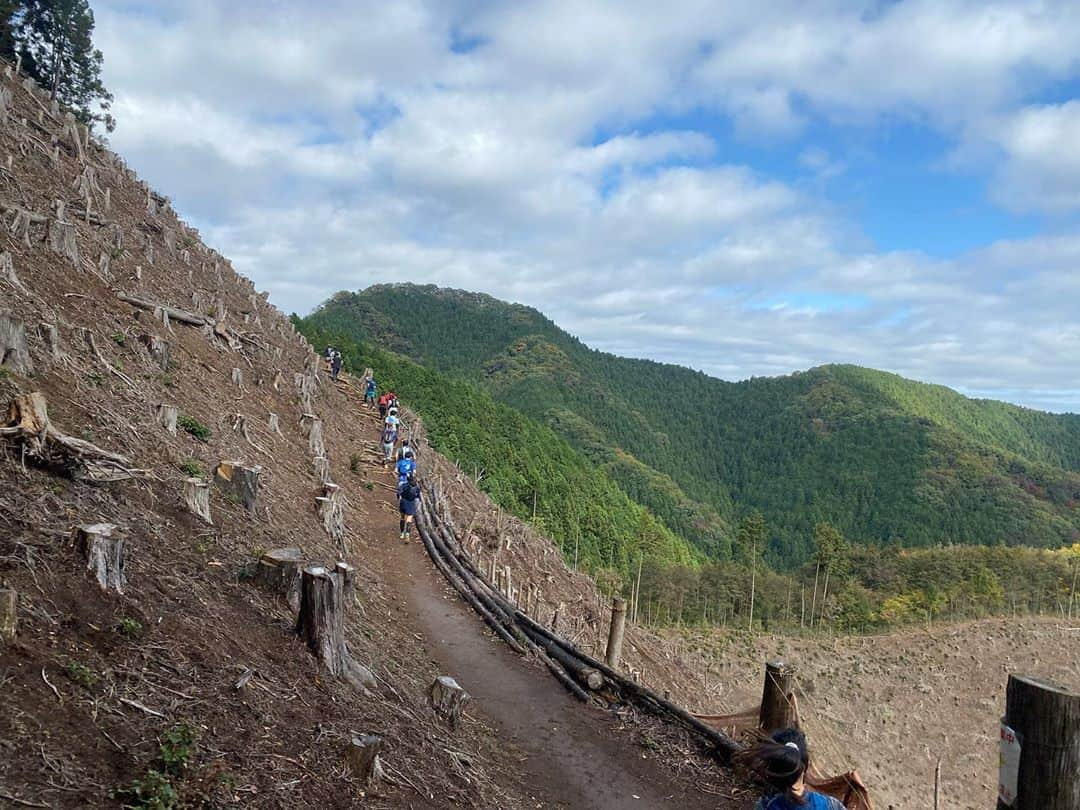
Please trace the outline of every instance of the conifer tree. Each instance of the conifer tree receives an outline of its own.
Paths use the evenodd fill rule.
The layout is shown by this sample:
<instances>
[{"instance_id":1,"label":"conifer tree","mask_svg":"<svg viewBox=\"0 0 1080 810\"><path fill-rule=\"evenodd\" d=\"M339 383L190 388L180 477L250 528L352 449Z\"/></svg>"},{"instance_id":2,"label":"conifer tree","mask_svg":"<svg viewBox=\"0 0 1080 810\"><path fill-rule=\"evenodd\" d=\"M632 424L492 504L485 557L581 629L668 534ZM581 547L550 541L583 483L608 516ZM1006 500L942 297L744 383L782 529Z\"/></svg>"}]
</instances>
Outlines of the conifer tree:
<instances>
[{"instance_id":1,"label":"conifer tree","mask_svg":"<svg viewBox=\"0 0 1080 810\"><path fill-rule=\"evenodd\" d=\"M16 46L14 35L15 16L19 6L18 0L0 0L0 57L13 62L15 58Z\"/></svg>"},{"instance_id":2,"label":"conifer tree","mask_svg":"<svg viewBox=\"0 0 1080 810\"><path fill-rule=\"evenodd\" d=\"M113 97L104 86L100 76L103 60L102 52L93 46L92 38L95 22L88 0L22 0L16 19L15 38L27 73L51 92L53 98L75 111L80 120L89 125L100 122L110 133L115 127L115 121L109 111Z\"/></svg>"}]
</instances>

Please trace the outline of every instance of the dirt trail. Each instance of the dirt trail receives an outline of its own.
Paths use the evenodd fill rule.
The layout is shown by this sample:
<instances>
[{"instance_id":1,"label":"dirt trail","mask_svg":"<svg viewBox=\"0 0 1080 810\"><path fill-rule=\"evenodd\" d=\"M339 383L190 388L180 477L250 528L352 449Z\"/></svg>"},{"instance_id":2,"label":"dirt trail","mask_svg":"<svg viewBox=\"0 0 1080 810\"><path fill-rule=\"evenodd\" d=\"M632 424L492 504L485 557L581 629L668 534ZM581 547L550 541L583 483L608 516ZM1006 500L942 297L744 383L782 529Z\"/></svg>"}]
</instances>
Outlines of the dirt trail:
<instances>
[{"instance_id":1,"label":"dirt trail","mask_svg":"<svg viewBox=\"0 0 1080 810\"><path fill-rule=\"evenodd\" d=\"M601 810L633 807L652 808L699 808L704 798L717 807L715 796L706 796L676 779L670 771L628 733L620 734L618 721L610 715L574 701L543 669L522 660L492 636L480 620L457 596L435 570L415 532L410 543L399 541L396 515L384 507L372 510L372 532L387 539L382 563L387 573L387 588L396 589L407 607L409 625L423 632L426 649L442 670L456 678L474 699L467 713L494 727L499 738L522 752L521 767L538 807L595 808ZM369 475L378 480L394 480L375 464ZM392 500L392 493L379 488L379 500ZM372 418L372 432L377 431L377 419Z\"/></svg>"}]
</instances>

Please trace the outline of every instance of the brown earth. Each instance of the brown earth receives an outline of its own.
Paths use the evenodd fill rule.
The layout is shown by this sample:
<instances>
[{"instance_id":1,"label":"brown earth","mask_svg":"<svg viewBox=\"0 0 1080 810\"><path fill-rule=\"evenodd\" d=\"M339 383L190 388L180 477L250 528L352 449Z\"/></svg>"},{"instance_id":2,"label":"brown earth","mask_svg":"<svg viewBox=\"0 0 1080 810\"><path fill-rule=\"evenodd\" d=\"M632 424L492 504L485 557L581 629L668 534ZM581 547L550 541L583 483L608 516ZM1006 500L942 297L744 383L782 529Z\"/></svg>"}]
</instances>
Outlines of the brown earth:
<instances>
[{"instance_id":1,"label":"brown earth","mask_svg":"<svg viewBox=\"0 0 1080 810\"><path fill-rule=\"evenodd\" d=\"M375 484L370 452L376 427L356 414L356 400L312 369L312 351L277 310L110 153L51 110L47 99L10 76L0 84L0 192L5 227L0 246L13 260L15 278L0 277L0 317L23 329L33 369L0 368L0 404L33 390L45 394L54 427L131 459L132 480L95 486L25 464L18 441L8 439L0 456L0 587L18 591L18 636L0 650L0 804L43 807L112 806L136 800L129 788L155 771L167 773L185 805L430 807L669 806L747 806L748 794L710 761L687 734L625 708L614 714L586 710L570 702L546 673L500 648L437 580L420 546L398 543L391 492ZM354 657L375 671L379 685L369 697L328 676L293 632L294 616L283 600L260 591L249 578L262 551L296 545L313 562L345 560L357 567L358 603L350 609L346 640ZM224 459L263 467L258 504L253 515L215 489L211 496L212 525L187 510L181 483L198 466L207 475ZM111 522L125 539L127 584L121 594L101 592L69 538L75 526ZM300 418L306 410L321 416L331 476L345 492L345 536L330 538L314 508L321 490ZM436 674L456 675L476 696L461 728L453 732L433 719L424 695ZM341 754L355 733L381 734L386 781L366 788L348 777ZM191 327L121 301L119 291L209 317L212 326ZM155 417L158 403L172 404L211 430L205 442L184 431L170 435ZM171 361L162 369L146 350L144 335L168 341ZM72 232L79 257L51 250L47 236ZM161 743L178 730L195 734L193 745L173 744L169 762ZM581 581L556 558L548 565L561 582ZM56 326L60 351L51 352L40 326ZM32 213L26 234L14 227L20 210ZM281 434L268 430L270 413L280 416ZM297 380L317 387L305 398Z\"/></svg>"}]
</instances>

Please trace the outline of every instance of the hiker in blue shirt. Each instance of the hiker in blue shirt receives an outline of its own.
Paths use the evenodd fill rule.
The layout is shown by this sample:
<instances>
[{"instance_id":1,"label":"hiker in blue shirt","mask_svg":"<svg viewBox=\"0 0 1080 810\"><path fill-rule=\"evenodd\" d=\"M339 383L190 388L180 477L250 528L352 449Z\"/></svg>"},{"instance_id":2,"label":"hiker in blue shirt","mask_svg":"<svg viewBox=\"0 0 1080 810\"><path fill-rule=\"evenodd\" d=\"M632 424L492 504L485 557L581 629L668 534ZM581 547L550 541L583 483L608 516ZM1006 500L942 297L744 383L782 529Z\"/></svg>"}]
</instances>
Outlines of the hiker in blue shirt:
<instances>
[{"instance_id":1,"label":"hiker in blue shirt","mask_svg":"<svg viewBox=\"0 0 1080 810\"><path fill-rule=\"evenodd\" d=\"M798 729L790 728L777 731L770 736L736 755L737 760L764 779L777 792L761 798L755 806L755 810L844 810L844 806L838 799L813 791L807 787L805 778L809 767L809 756L805 735Z\"/></svg>"},{"instance_id":2,"label":"hiker in blue shirt","mask_svg":"<svg viewBox=\"0 0 1080 810\"><path fill-rule=\"evenodd\" d=\"M407 541L418 510L421 496L421 490L413 475L409 474L404 483L399 489L400 539Z\"/></svg>"},{"instance_id":3,"label":"hiker in blue shirt","mask_svg":"<svg viewBox=\"0 0 1080 810\"><path fill-rule=\"evenodd\" d=\"M365 405L369 407L374 407L376 400L377 385L375 380L372 376L367 379L364 398Z\"/></svg>"},{"instance_id":4,"label":"hiker in blue shirt","mask_svg":"<svg viewBox=\"0 0 1080 810\"><path fill-rule=\"evenodd\" d=\"M396 469L399 478L398 487L399 492L406 483L408 479L414 475L416 470L416 464L411 455L402 458L397 462Z\"/></svg>"}]
</instances>

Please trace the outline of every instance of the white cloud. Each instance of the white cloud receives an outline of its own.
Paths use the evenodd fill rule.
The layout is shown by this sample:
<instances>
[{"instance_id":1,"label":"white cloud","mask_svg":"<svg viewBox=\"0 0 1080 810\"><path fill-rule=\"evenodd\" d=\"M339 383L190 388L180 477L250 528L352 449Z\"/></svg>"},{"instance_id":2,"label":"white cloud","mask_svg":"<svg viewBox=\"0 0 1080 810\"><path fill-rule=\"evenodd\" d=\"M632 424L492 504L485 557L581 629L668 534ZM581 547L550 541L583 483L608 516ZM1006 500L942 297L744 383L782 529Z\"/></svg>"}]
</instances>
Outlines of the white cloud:
<instances>
[{"instance_id":1,"label":"white cloud","mask_svg":"<svg viewBox=\"0 0 1080 810\"><path fill-rule=\"evenodd\" d=\"M101 0L95 4L108 84L117 94L115 147L283 307L305 311L335 292L381 281L429 282L476 289L537 306L596 347L692 365L726 377L783 372L831 361L856 362L1054 407L1079 407L1080 339L1075 312L1080 242L1064 235L998 242L948 261L913 252L875 252L821 195L826 180L848 170L839 147L801 145L798 134L817 121L855 128L915 122L953 140L967 168L988 173L1000 198L1016 210L1080 210L1080 107L1032 97L1033 90L1077 75L1080 8L1077 4L916 0L900 3L777 0L759 3L540 0L510 4L451 2L272 4L251 2ZM791 149L814 180L797 186L731 161L698 119L724 115L740 140ZM462 53L450 48L456 36L478 44Z\"/></svg>"}]
</instances>

